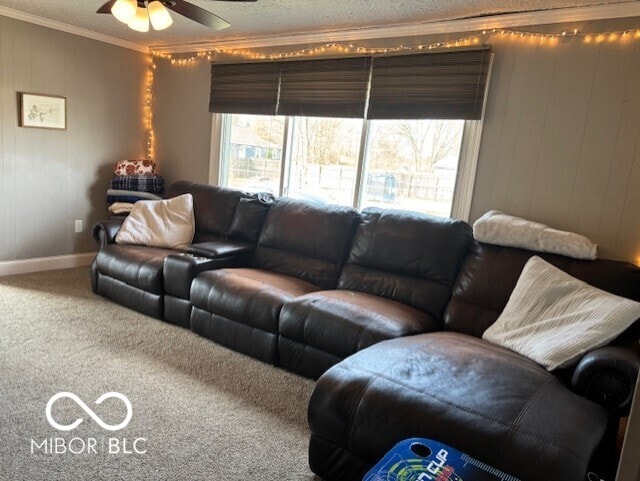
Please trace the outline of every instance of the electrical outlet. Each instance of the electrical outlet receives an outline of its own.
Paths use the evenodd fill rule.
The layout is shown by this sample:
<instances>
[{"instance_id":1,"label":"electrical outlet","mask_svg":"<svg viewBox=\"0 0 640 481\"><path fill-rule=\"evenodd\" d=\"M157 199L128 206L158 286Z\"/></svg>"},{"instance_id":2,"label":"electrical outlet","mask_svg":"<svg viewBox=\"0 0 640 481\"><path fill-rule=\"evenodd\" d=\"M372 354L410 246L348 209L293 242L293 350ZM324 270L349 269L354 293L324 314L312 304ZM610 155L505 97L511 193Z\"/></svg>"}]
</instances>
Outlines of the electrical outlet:
<instances>
[{"instance_id":1,"label":"electrical outlet","mask_svg":"<svg viewBox=\"0 0 640 481\"><path fill-rule=\"evenodd\" d=\"M75 233L81 233L83 230L83 221L81 220L75 220Z\"/></svg>"}]
</instances>

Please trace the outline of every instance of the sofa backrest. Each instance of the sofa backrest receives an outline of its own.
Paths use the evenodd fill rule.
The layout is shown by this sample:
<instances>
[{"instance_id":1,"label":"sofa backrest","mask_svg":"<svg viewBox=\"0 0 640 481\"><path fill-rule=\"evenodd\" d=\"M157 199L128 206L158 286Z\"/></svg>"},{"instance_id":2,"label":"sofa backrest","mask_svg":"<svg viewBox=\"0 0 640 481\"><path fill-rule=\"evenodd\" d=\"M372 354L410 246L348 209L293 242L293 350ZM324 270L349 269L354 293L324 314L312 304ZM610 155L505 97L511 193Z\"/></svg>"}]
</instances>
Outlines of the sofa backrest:
<instances>
[{"instance_id":1,"label":"sofa backrest","mask_svg":"<svg viewBox=\"0 0 640 481\"><path fill-rule=\"evenodd\" d=\"M472 237L471 227L465 222L402 210L368 208L362 211L360 221L355 233L347 263L341 271L338 288L364 292L405 303L425 312L437 319L441 319L459 269Z\"/></svg>"},{"instance_id":2,"label":"sofa backrest","mask_svg":"<svg viewBox=\"0 0 640 481\"><path fill-rule=\"evenodd\" d=\"M571 275L593 286L620 296L640 301L640 268L625 262L602 259L590 260L580 260L558 255L535 252L521 249L480 243L474 241L465 260L453 290L452 298L446 310L444 320L446 329L481 337L485 330L495 322L505 307L524 267L529 258L536 255ZM629 334L636 337L636 326Z\"/></svg>"},{"instance_id":3,"label":"sofa backrest","mask_svg":"<svg viewBox=\"0 0 640 481\"><path fill-rule=\"evenodd\" d=\"M252 263L254 267L296 277L307 281L322 288L329 289L335 287L340 270L348 252L352 237L359 218L358 212L354 208L333 205L314 203L287 198L277 198L270 208L264 221Z\"/></svg>"},{"instance_id":4,"label":"sofa backrest","mask_svg":"<svg viewBox=\"0 0 640 481\"><path fill-rule=\"evenodd\" d=\"M276 198L272 195L267 193L260 193L252 194L244 193L240 199L237 205L231 226L228 233L228 238L231 239L256 244L258 240L263 223L270 207Z\"/></svg>"},{"instance_id":5,"label":"sofa backrest","mask_svg":"<svg viewBox=\"0 0 640 481\"><path fill-rule=\"evenodd\" d=\"M170 186L164 196L168 198L187 193L192 193L194 204L194 211L196 230L193 242L198 243L221 239L226 237L230 230L238 203L243 195L242 191L187 181L178 181Z\"/></svg>"}]
</instances>

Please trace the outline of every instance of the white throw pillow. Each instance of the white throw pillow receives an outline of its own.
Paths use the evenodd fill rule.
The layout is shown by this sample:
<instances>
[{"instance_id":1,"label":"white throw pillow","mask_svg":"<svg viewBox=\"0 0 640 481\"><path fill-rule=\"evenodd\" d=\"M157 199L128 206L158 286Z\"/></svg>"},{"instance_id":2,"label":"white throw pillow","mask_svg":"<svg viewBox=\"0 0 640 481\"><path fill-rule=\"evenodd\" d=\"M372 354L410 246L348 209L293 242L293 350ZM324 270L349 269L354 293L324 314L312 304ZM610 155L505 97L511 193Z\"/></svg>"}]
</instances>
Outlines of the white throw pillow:
<instances>
[{"instance_id":1,"label":"white throw pillow","mask_svg":"<svg viewBox=\"0 0 640 481\"><path fill-rule=\"evenodd\" d=\"M124 221L115 238L116 243L123 244L134 244L158 247L184 249L191 244L195 231L195 222L193 206L193 199L191 194L185 194L170 199L157 201L139 201L135 203L130 213Z\"/></svg>"},{"instance_id":2,"label":"white throw pillow","mask_svg":"<svg viewBox=\"0 0 640 481\"><path fill-rule=\"evenodd\" d=\"M610 342L640 318L640 303L605 292L573 277L536 256L532 256L526 264L504 310L495 323L484 332L483 339L507 348L529 358L550 370L571 365L587 352Z\"/></svg>"}]
</instances>

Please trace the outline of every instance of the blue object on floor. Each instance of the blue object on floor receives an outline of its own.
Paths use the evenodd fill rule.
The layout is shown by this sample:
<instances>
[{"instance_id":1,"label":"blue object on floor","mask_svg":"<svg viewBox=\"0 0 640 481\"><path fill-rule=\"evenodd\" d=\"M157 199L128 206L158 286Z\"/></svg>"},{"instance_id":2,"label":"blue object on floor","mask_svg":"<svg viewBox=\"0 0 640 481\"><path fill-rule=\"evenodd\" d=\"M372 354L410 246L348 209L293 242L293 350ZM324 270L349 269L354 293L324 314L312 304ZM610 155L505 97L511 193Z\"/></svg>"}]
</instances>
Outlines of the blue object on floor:
<instances>
[{"instance_id":1,"label":"blue object on floor","mask_svg":"<svg viewBox=\"0 0 640 481\"><path fill-rule=\"evenodd\" d=\"M518 479L471 457L449 446L436 441L420 438L412 438L400 442L383 457L364 477L362 481L519 481Z\"/></svg>"}]
</instances>

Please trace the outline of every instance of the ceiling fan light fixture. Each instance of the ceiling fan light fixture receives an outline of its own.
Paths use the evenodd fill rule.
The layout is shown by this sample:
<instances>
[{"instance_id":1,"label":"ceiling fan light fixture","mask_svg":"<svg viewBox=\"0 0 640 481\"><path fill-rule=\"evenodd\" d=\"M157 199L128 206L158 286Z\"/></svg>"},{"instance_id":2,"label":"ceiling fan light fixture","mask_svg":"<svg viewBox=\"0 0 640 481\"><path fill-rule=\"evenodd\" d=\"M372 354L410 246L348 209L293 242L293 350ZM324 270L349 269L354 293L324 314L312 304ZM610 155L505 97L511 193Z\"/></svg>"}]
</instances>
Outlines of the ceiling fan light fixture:
<instances>
[{"instance_id":1,"label":"ceiling fan light fixture","mask_svg":"<svg viewBox=\"0 0 640 481\"><path fill-rule=\"evenodd\" d=\"M137 6L136 0L117 0L111 8L111 12L117 20L123 23L128 24L136 14Z\"/></svg>"},{"instance_id":2,"label":"ceiling fan light fixture","mask_svg":"<svg viewBox=\"0 0 640 481\"><path fill-rule=\"evenodd\" d=\"M173 22L172 18L167 8L158 0L153 0L147 5L149 19L154 30L162 30L168 28Z\"/></svg>"},{"instance_id":3,"label":"ceiling fan light fixture","mask_svg":"<svg viewBox=\"0 0 640 481\"><path fill-rule=\"evenodd\" d=\"M127 25L133 30L144 33L149 31L149 16L146 7L137 7L136 12L134 16Z\"/></svg>"}]
</instances>

